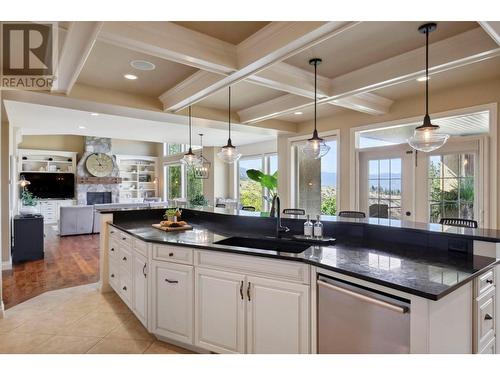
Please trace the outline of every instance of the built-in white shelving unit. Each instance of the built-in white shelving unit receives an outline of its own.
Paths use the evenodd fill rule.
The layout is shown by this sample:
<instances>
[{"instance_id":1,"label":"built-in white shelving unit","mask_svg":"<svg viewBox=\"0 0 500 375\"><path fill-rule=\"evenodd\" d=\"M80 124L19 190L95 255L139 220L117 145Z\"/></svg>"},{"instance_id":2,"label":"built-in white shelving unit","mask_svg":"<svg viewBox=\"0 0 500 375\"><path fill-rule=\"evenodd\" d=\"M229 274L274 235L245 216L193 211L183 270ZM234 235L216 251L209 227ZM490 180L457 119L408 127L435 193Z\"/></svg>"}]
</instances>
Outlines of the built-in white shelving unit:
<instances>
[{"instance_id":1,"label":"built-in white shelving unit","mask_svg":"<svg viewBox=\"0 0 500 375\"><path fill-rule=\"evenodd\" d=\"M120 202L124 203L129 202L142 202L146 198L158 197L158 158L145 156L121 155L116 155L117 162L120 170L120 176L122 179L120 186Z\"/></svg>"}]
</instances>

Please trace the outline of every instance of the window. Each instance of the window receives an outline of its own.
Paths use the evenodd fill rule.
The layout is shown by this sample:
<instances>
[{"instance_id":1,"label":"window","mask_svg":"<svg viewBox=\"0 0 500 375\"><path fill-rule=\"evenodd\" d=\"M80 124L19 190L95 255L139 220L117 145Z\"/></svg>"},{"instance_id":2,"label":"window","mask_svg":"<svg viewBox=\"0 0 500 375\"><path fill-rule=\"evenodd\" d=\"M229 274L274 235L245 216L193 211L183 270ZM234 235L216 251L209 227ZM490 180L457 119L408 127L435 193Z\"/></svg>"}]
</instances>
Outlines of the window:
<instances>
[{"instance_id":1,"label":"window","mask_svg":"<svg viewBox=\"0 0 500 375\"><path fill-rule=\"evenodd\" d=\"M296 143L292 146L295 158L295 184L296 188L295 195L295 207L305 209L308 214L314 215L318 214L335 215L337 211L337 140L334 138L326 139L327 145L331 147L327 155L320 159L308 159L301 150L305 142Z\"/></svg>"},{"instance_id":2,"label":"window","mask_svg":"<svg viewBox=\"0 0 500 375\"><path fill-rule=\"evenodd\" d=\"M240 160L238 164L238 175L239 201L242 206L248 206L255 207L256 211L266 211L270 209L271 203L264 198L269 193L257 182L253 181L248 178L246 171L250 169L255 169L267 174L275 174L278 170L278 158L277 154L267 154L257 156L245 157Z\"/></svg>"},{"instance_id":3,"label":"window","mask_svg":"<svg viewBox=\"0 0 500 375\"><path fill-rule=\"evenodd\" d=\"M182 198L183 196L182 185L183 187L183 176L182 169L183 171L182 165L178 164L171 164L169 165L165 165L164 169L166 197L168 199Z\"/></svg>"},{"instance_id":4,"label":"window","mask_svg":"<svg viewBox=\"0 0 500 375\"><path fill-rule=\"evenodd\" d=\"M263 191L260 183L250 180L247 175L247 171L250 169L254 169L263 171L263 161L262 157L254 157L250 158L244 158L239 161L239 200L241 205L254 207L256 211L263 211Z\"/></svg>"},{"instance_id":5,"label":"window","mask_svg":"<svg viewBox=\"0 0 500 375\"><path fill-rule=\"evenodd\" d=\"M475 161L474 154L466 153L454 153L456 154L438 155L433 155L429 157L428 180L430 222L439 222L442 217L454 218L474 219L475 181Z\"/></svg>"},{"instance_id":6,"label":"window","mask_svg":"<svg viewBox=\"0 0 500 375\"><path fill-rule=\"evenodd\" d=\"M371 217L397 219L401 219L401 193L402 179L401 181L402 162L401 158L370 160L368 162L368 213L370 218Z\"/></svg>"},{"instance_id":7,"label":"window","mask_svg":"<svg viewBox=\"0 0 500 375\"><path fill-rule=\"evenodd\" d=\"M199 195L203 195L203 181L204 180L195 178L194 172L193 168L186 168L186 183L187 181L186 186L187 191L186 193L187 201L190 202L194 198Z\"/></svg>"}]
</instances>

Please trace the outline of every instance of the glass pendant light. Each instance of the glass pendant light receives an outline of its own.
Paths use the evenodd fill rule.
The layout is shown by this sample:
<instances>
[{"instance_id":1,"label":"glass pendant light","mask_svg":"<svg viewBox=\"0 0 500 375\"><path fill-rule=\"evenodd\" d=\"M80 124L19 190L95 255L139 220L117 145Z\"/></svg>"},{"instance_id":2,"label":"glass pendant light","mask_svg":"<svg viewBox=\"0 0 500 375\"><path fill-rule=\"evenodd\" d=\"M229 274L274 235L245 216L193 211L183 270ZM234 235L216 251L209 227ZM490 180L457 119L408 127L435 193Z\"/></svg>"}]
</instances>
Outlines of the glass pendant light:
<instances>
[{"instance_id":1,"label":"glass pendant light","mask_svg":"<svg viewBox=\"0 0 500 375\"><path fill-rule=\"evenodd\" d=\"M210 168L211 164L203 155L203 134L199 134L200 138L201 149L200 154L200 158L199 156L200 163L195 166L194 167L194 177L197 179L208 179L210 174Z\"/></svg>"},{"instance_id":2,"label":"glass pendant light","mask_svg":"<svg viewBox=\"0 0 500 375\"><path fill-rule=\"evenodd\" d=\"M231 87L229 87L228 114L228 123L229 135L228 140L226 145L222 147L217 156L226 163L231 164L240 159L242 155L238 151L236 147L232 145L231 138Z\"/></svg>"},{"instance_id":3,"label":"glass pendant light","mask_svg":"<svg viewBox=\"0 0 500 375\"><path fill-rule=\"evenodd\" d=\"M423 124L416 128L412 137L407 140L408 144L415 150L425 152L431 152L443 146L449 138L448 134L439 133L439 126L431 123L428 107L429 99L428 89L429 81L428 67L429 67L428 57L429 37L429 33L433 32L438 26L434 23L428 23L419 27L419 32L426 35L426 77L425 82L426 86L425 97L426 95L425 101L426 113L424 117Z\"/></svg>"},{"instance_id":4,"label":"glass pendant light","mask_svg":"<svg viewBox=\"0 0 500 375\"><path fill-rule=\"evenodd\" d=\"M313 133L312 138L308 139L306 145L302 149L303 153L309 158L314 159L318 159L323 157L329 152L330 148L325 142L326 141L318 136L317 127L317 66L323 61L318 58L314 58L309 61L309 65L314 65L314 75L315 79L314 86L314 129Z\"/></svg>"},{"instance_id":5,"label":"glass pendant light","mask_svg":"<svg viewBox=\"0 0 500 375\"><path fill-rule=\"evenodd\" d=\"M191 123L191 105L188 110L189 116L189 148L188 152L184 155L181 161L186 165L191 167L196 165L200 162L198 157L192 152Z\"/></svg>"}]
</instances>

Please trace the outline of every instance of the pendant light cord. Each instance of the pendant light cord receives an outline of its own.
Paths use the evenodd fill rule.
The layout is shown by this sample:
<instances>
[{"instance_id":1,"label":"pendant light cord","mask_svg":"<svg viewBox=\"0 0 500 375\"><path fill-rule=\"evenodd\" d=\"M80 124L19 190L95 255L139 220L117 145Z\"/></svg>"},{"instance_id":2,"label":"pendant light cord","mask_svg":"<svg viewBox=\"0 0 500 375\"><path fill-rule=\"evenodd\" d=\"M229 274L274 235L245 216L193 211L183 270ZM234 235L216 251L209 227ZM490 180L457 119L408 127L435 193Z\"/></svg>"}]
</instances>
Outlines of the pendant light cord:
<instances>
[{"instance_id":1,"label":"pendant light cord","mask_svg":"<svg viewBox=\"0 0 500 375\"><path fill-rule=\"evenodd\" d=\"M317 123L316 125L317 119L317 66L318 62L316 61L314 65L314 73L315 77L314 88L314 125L315 133L317 130Z\"/></svg>"},{"instance_id":2,"label":"pendant light cord","mask_svg":"<svg viewBox=\"0 0 500 375\"><path fill-rule=\"evenodd\" d=\"M431 28L427 27L426 32L426 105L426 113L427 117L429 113L428 107L429 97L428 89L429 77L428 72L429 60L428 55L429 55L428 51L429 45L429 35L430 29Z\"/></svg>"},{"instance_id":3,"label":"pendant light cord","mask_svg":"<svg viewBox=\"0 0 500 375\"><path fill-rule=\"evenodd\" d=\"M189 149L191 152L192 147L192 143L191 120L191 107L190 105L188 109L189 117Z\"/></svg>"},{"instance_id":4,"label":"pendant light cord","mask_svg":"<svg viewBox=\"0 0 500 375\"><path fill-rule=\"evenodd\" d=\"M231 86L228 87L229 91L228 108L228 115L229 133L229 141L231 141Z\"/></svg>"}]
</instances>

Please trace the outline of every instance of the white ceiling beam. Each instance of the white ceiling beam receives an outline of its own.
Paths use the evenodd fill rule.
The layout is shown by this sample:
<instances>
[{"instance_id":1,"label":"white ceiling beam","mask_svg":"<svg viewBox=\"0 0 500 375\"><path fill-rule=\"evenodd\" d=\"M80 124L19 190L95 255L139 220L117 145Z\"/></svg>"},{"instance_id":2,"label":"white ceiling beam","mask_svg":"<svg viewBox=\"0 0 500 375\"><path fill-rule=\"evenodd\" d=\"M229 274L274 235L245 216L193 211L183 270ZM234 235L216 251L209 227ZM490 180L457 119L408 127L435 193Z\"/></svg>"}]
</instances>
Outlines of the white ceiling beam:
<instances>
[{"instance_id":1,"label":"white ceiling beam","mask_svg":"<svg viewBox=\"0 0 500 375\"><path fill-rule=\"evenodd\" d=\"M389 112L390 108L393 104L393 100L371 93L361 93L329 102L327 103L347 108L353 110L373 115L381 115Z\"/></svg>"},{"instance_id":2,"label":"white ceiling beam","mask_svg":"<svg viewBox=\"0 0 500 375\"><path fill-rule=\"evenodd\" d=\"M356 22L276 22L265 27L237 46L238 56L238 70L224 77L212 84L166 108L170 111L176 112L196 103L216 92L262 71L281 61L314 45L345 31L359 23Z\"/></svg>"},{"instance_id":3,"label":"white ceiling beam","mask_svg":"<svg viewBox=\"0 0 500 375\"><path fill-rule=\"evenodd\" d=\"M357 70L336 78L332 80L332 94L328 97L319 99L319 103L325 103L347 98L355 95L367 93L387 87L417 79L425 74L424 66L425 46ZM500 50L490 38L485 34L481 28L477 28L441 41L433 43L429 46L430 52L430 74L437 74L442 72L500 56ZM274 110L265 115L251 118L246 118L245 123L255 123L288 114L305 109L314 103L309 102L301 105L295 105L280 111Z\"/></svg>"},{"instance_id":4,"label":"white ceiling beam","mask_svg":"<svg viewBox=\"0 0 500 375\"><path fill-rule=\"evenodd\" d=\"M69 94L81 71L93 47L103 23L103 22L76 22L72 22L68 30L57 68L55 84L51 91L59 93Z\"/></svg>"},{"instance_id":5,"label":"white ceiling beam","mask_svg":"<svg viewBox=\"0 0 500 375\"><path fill-rule=\"evenodd\" d=\"M485 32L500 46L500 21L480 21L479 23Z\"/></svg>"},{"instance_id":6,"label":"white ceiling beam","mask_svg":"<svg viewBox=\"0 0 500 375\"><path fill-rule=\"evenodd\" d=\"M272 118L281 113L286 112L291 108L299 107L303 108L313 104L313 99L291 94L287 94L242 110L237 112L240 118L240 122L244 124L254 123L257 118L266 117ZM363 93L333 101L327 103L361 112L373 115L387 114L393 102L392 100L370 93Z\"/></svg>"},{"instance_id":7,"label":"white ceiling beam","mask_svg":"<svg viewBox=\"0 0 500 375\"><path fill-rule=\"evenodd\" d=\"M99 40L143 53L215 73L228 74L237 69L237 63L236 46L226 42L169 22L105 22L99 36Z\"/></svg>"}]
</instances>

